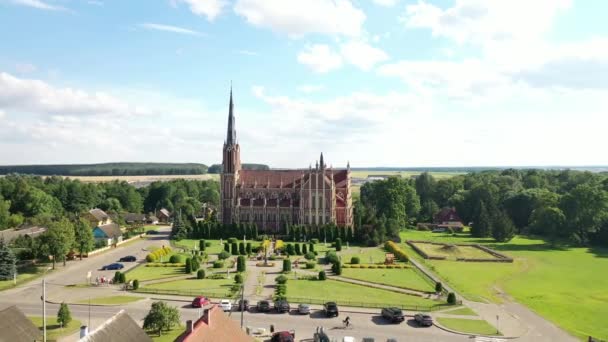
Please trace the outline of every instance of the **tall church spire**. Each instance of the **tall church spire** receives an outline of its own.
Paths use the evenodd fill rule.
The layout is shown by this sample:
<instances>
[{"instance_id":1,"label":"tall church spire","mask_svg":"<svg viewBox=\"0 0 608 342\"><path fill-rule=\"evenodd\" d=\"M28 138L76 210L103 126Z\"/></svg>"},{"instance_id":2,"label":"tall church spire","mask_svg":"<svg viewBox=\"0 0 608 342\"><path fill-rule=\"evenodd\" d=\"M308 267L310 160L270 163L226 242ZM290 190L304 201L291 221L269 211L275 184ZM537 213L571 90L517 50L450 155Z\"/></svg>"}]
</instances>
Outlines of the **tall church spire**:
<instances>
[{"instance_id":1,"label":"tall church spire","mask_svg":"<svg viewBox=\"0 0 608 342\"><path fill-rule=\"evenodd\" d=\"M228 123L227 133L226 144L228 145L232 145L236 144L236 131L235 127L234 108L232 93L232 87L231 85L230 92L229 114Z\"/></svg>"},{"instance_id":2,"label":"tall church spire","mask_svg":"<svg viewBox=\"0 0 608 342\"><path fill-rule=\"evenodd\" d=\"M320 165L321 169L324 169L325 167L323 156L323 154L321 151L320 158Z\"/></svg>"}]
</instances>

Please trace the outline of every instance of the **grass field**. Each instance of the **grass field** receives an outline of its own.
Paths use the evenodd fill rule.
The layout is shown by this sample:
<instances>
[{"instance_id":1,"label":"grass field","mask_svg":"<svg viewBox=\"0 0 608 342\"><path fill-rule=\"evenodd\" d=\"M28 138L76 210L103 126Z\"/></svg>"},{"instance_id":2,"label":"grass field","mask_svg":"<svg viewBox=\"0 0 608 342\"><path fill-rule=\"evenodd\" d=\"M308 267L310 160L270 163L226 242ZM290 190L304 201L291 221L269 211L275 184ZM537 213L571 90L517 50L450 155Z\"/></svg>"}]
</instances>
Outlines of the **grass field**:
<instances>
[{"instance_id":1,"label":"grass field","mask_svg":"<svg viewBox=\"0 0 608 342\"><path fill-rule=\"evenodd\" d=\"M221 243L220 245L220 240L205 240L206 242L210 242L212 246L206 247L206 254L218 254L225 249ZM184 239L182 240L173 242L176 246L185 247L185 248L194 249L194 248L198 249L199 245L199 240L191 239ZM256 241L250 241L250 240L246 242L252 242L252 246L256 246L260 243ZM226 243L226 240L222 240L223 243ZM242 243L242 240L238 241Z\"/></svg>"},{"instance_id":2,"label":"grass field","mask_svg":"<svg viewBox=\"0 0 608 342\"><path fill-rule=\"evenodd\" d=\"M41 276L43 271L44 271L45 267L41 266L31 266L18 269L17 274L17 286L23 283L31 280ZM14 280L13 279L9 280L4 280L0 281L0 291L15 287Z\"/></svg>"},{"instance_id":3,"label":"grass field","mask_svg":"<svg viewBox=\"0 0 608 342\"><path fill-rule=\"evenodd\" d=\"M421 277L417 272L412 269L358 269L344 268L341 275L344 277L382 284L428 292L434 291L434 286Z\"/></svg>"},{"instance_id":4,"label":"grass field","mask_svg":"<svg viewBox=\"0 0 608 342\"><path fill-rule=\"evenodd\" d=\"M387 251L382 247L356 247L350 246L347 250L346 246L343 246L341 251L337 254L341 256L343 263L350 263L353 256L356 256L360 258L360 263L384 263Z\"/></svg>"},{"instance_id":5,"label":"grass field","mask_svg":"<svg viewBox=\"0 0 608 342\"><path fill-rule=\"evenodd\" d=\"M47 317L46 321L47 335L47 341L55 341L62 337L71 335L80 329L81 323L80 321L73 319L66 327L62 328L56 321L56 317ZM29 319L39 328L42 333L43 330L43 321L42 317L38 316L28 316Z\"/></svg>"},{"instance_id":6,"label":"grass field","mask_svg":"<svg viewBox=\"0 0 608 342\"><path fill-rule=\"evenodd\" d=\"M451 284L466 297L473 300L499 302L503 300L501 291L578 337L593 336L597 338L608 339L608 326L604 323L608 313L608 278L605 273L608 268L608 248L569 247L553 248L542 240L524 237L516 237L508 243L496 243L491 239L479 239L464 235L451 236L447 234L415 231L406 231L401 234L402 238L443 242L481 243L515 258L514 263L486 263L442 261L424 261L446 281ZM415 252L409 248L411 256L416 257Z\"/></svg>"},{"instance_id":7,"label":"grass field","mask_svg":"<svg viewBox=\"0 0 608 342\"><path fill-rule=\"evenodd\" d=\"M158 336L157 332L152 332L148 331L147 334L151 337L154 342L172 342L185 331L185 327L181 326L177 327L175 327L172 329L168 331L163 331L161 336Z\"/></svg>"},{"instance_id":8,"label":"grass field","mask_svg":"<svg viewBox=\"0 0 608 342\"><path fill-rule=\"evenodd\" d=\"M185 290L215 289L216 290L226 288L234 283L233 276L232 274L232 279L197 279L193 278L168 282L157 283L146 286L146 288L164 289Z\"/></svg>"},{"instance_id":9,"label":"grass field","mask_svg":"<svg viewBox=\"0 0 608 342\"><path fill-rule=\"evenodd\" d=\"M497 335L497 329L484 320L465 319L457 318L453 318L439 317L435 319L443 326L447 328L461 332L474 334L491 335Z\"/></svg>"},{"instance_id":10,"label":"grass field","mask_svg":"<svg viewBox=\"0 0 608 342\"><path fill-rule=\"evenodd\" d=\"M125 304L137 301L144 299L143 297L127 296L106 296L108 297L103 297L91 298L90 301L87 299L76 302L80 304L84 304L107 305L112 305Z\"/></svg>"},{"instance_id":11,"label":"grass field","mask_svg":"<svg viewBox=\"0 0 608 342\"><path fill-rule=\"evenodd\" d=\"M446 249L446 245L438 245L427 243L414 243L417 247L431 257L445 257L449 260L456 260L457 258L478 259L490 259L495 258L493 255L473 246L454 246Z\"/></svg>"},{"instance_id":12,"label":"grass field","mask_svg":"<svg viewBox=\"0 0 608 342\"><path fill-rule=\"evenodd\" d=\"M144 281L149 280L166 278L179 276L181 275L185 275L185 271L184 267L145 267L145 264L142 264L127 272L126 273L126 277L128 280L132 280L136 279L140 281Z\"/></svg>"},{"instance_id":13,"label":"grass field","mask_svg":"<svg viewBox=\"0 0 608 342\"><path fill-rule=\"evenodd\" d=\"M287 294L288 298L295 298L310 299L320 301L335 301L343 305L347 305L360 306L360 304L387 304L405 306L419 306L421 310L423 306L429 308L435 304L444 304L420 297L407 295L394 292L353 284L330 280L323 281L313 280L294 280L290 279L287 283Z\"/></svg>"},{"instance_id":14,"label":"grass field","mask_svg":"<svg viewBox=\"0 0 608 342\"><path fill-rule=\"evenodd\" d=\"M366 170L351 171L351 177L356 178L367 178L368 176L381 175L400 176L404 178L409 178L412 176L416 176L422 173L418 171L388 171ZM455 172L429 172L434 178L439 179L452 177L458 175L466 174L467 173Z\"/></svg>"},{"instance_id":15,"label":"grass field","mask_svg":"<svg viewBox=\"0 0 608 342\"><path fill-rule=\"evenodd\" d=\"M477 314L471 309L467 307L462 307L460 308L451 310L443 311L441 312L444 314L454 315L467 316L477 316Z\"/></svg>"}]
</instances>

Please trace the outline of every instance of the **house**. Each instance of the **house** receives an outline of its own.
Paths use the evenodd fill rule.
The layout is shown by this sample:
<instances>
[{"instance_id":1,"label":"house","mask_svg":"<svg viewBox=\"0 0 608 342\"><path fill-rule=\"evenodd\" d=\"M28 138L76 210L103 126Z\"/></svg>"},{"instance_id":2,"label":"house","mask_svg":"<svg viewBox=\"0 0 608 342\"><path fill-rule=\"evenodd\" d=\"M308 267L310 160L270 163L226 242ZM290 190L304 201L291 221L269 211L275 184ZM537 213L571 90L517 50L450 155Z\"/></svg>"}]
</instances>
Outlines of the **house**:
<instances>
[{"instance_id":1,"label":"house","mask_svg":"<svg viewBox=\"0 0 608 342\"><path fill-rule=\"evenodd\" d=\"M128 315L125 310L122 310L105 322L94 331L90 333L87 332L87 326L82 327L79 342L152 342L152 340L134 319Z\"/></svg>"},{"instance_id":2,"label":"house","mask_svg":"<svg viewBox=\"0 0 608 342\"><path fill-rule=\"evenodd\" d=\"M440 232L449 231L460 232L464 229L464 225L461 220L454 207L444 207L435 215L433 221L435 226L433 230L435 232Z\"/></svg>"},{"instance_id":3,"label":"house","mask_svg":"<svg viewBox=\"0 0 608 342\"><path fill-rule=\"evenodd\" d=\"M4 239L5 242L8 243L20 236L28 236L32 238L37 236L47 231L48 228L44 227L36 226L30 226L28 227L21 227L17 229L7 229L0 232L0 239Z\"/></svg>"},{"instance_id":4,"label":"house","mask_svg":"<svg viewBox=\"0 0 608 342\"><path fill-rule=\"evenodd\" d=\"M31 320L26 317L24 313L15 306L10 306L0 312L0 341L23 342L40 341L42 338L40 330L33 324Z\"/></svg>"},{"instance_id":5,"label":"house","mask_svg":"<svg viewBox=\"0 0 608 342\"><path fill-rule=\"evenodd\" d=\"M122 241L122 232L118 224L114 223L109 223L111 224L99 225L93 229L93 234L96 241L104 241L105 245L109 246Z\"/></svg>"},{"instance_id":6,"label":"house","mask_svg":"<svg viewBox=\"0 0 608 342\"><path fill-rule=\"evenodd\" d=\"M146 223L149 224L155 225L159 223L159 219L154 215L149 215L146 220Z\"/></svg>"},{"instance_id":7,"label":"house","mask_svg":"<svg viewBox=\"0 0 608 342\"><path fill-rule=\"evenodd\" d=\"M203 316L195 322L188 320L186 323L186 331L175 340L177 342L214 342L218 341L227 342L251 342L255 340L242 330L237 322L228 317L219 306L215 305L213 307L205 311Z\"/></svg>"},{"instance_id":8,"label":"house","mask_svg":"<svg viewBox=\"0 0 608 342\"><path fill-rule=\"evenodd\" d=\"M168 223L170 220L171 215L169 211L167 209L163 208L161 208L156 214L157 217L159 222L162 223Z\"/></svg>"},{"instance_id":9,"label":"house","mask_svg":"<svg viewBox=\"0 0 608 342\"><path fill-rule=\"evenodd\" d=\"M128 224L145 224L146 222L146 215L144 214L130 213L126 213L124 217L125 223Z\"/></svg>"},{"instance_id":10,"label":"house","mask_svg":"<svg viewBox=\"0 0 608 342\"><path fill-rule=\"evenodd\" d=\"M100 209L96 208L90 210L82 216L84 217L90 221L92 226L94 227L112 223L112 219L111 218L107 213Z\"/></svg>"}]
</instances>

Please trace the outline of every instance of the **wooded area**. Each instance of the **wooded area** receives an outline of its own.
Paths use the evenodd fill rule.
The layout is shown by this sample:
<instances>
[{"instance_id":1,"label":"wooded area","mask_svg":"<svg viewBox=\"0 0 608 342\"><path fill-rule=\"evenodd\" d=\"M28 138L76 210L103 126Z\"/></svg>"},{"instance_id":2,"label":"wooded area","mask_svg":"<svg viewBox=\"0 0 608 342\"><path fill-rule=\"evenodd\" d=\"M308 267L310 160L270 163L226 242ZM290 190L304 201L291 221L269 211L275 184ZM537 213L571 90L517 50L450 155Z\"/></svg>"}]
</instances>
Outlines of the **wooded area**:
<instances>
[{"instance_id":1,"label":"wooded area","mask_svg":"<svg viewBox=\"0 0 608 342\"><path fill-rule=\"evenodd\" d=\"M100 164L77 164L55 165L28 165L0 166L0 174L7 174L14 173L38 175L86 176L117 176L140 175L179 175L202 174L207 173L207 166L203 164L189 163L104 163Z\"/></svg>"}]
</instances>

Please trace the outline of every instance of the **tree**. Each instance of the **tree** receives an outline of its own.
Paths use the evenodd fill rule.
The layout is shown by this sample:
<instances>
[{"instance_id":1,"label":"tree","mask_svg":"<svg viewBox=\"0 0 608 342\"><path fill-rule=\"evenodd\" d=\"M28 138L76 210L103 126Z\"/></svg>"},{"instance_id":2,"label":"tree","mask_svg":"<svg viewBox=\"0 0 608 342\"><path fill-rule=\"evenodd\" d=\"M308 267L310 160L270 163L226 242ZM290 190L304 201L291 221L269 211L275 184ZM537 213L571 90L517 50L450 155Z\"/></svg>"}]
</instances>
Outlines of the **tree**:
<instances>
[{"instance_id":1,"label":"tree","mask_svg":"<svg viewBox=\"0 0 608 342\"><path fill-rule=\"evenodd\" d=\"M3 238L0 238L0 280L11 280L14 278L16 270L16 258L12 251L5 242Z\"/></svg>"},{"instance_id":2,"label":"tree","mask_svg":"<svg viewBox=\"0 0 608 342\"><path fill-rule=\"evenodd\" d=\"M237 257L237 272L245 272L246 270L246 261L245 257L241 255Z\"/></svg>"},{"instance_id":3,"label":"tree","mask_svg":"<svg viewBox=\"0 0 608 342\"><path fill-rule=\"evenodd\" d=\"M205 251L206 249L205 240L201 240L203 239L199 240L199 250L201 251Z\"/></svg>"},{"instance_id":4,"label":"tree","mask_svg":"<svg viewBox=\"0 0 608 342\"><path fill-rule=\"evenodd\" d=\"M342 247L342 241L339 237L338 239L336 239L335 243L335 247L336 251L341 251Z\"/></svg>"},{"instance_id":5,"label":"tree","mask_svg":"<svg viewBox=\"0 0 608 342\"><path fill-rule=\"evenodd\" d=\"M192 273L192 260L191 258L187 258L185 262L185 273L188 274Z\"/></svg>"},{"instance_id":6,"label":"tree","mask_svg":"<svg viewBox=\"0 0 608 342\"><path fill-rule=\"evenodd\" d=\"M234 241L231 245L231 254L234 255L239 255L238 246L239 245L235 242Z\"/></svg>"},{"instance_id":7,"label":"tree","mask_svg":"<svg viewBox=\"0 0 608 342\"><path fill-rule=\"evenodd\" d=\"M0 196L0 230L3 230L12 226L9 223L9 219L11 215L10 211L11 201L5 200L4 201L1 195Z\"/></svg>"},{"instance_id":8,"label":"tree","mask_svg":"<svg viewBox=\"0 0 608 342\"><path fill-rule=\"evenodd\" d=\"M326 280L326 272L322 270L323 271L320 271L318 276L318 280L322 281Z\"/></svg>"},{"instance_id":9,"label":"tree","mask_svg":"<svg viewBox=\"0 0 608 342\"><path fill-rule=\"evenodd\" d=\"M497 215L493 218L492 223L492 235L495 240L499 242L504 242L508 241L512 239L515 233L515 227L510 219L507 214L503 211L499 211Z\"/></svg>"},{"instance_id":10,"label":"tree","mask_svg":"<svg viewBox=\"0 0 608 342\"><path fill-rule=\"evenodd\" d=\"M80 260L82 260L84 254L89 252L93 249L94 245L94 239L93 232L88 221L84 218L80 218L74 225L74 237L75 235L74 243L74 247L79 249L80 255Z\"/></svg>"},{"instance_id":11,"label":"tree","mask_svg":"<svg viewBox=\"0 0 608 342\"><path fill-rule=\"evenodd\" d=\"M174 217L171 234L171 238L177 240L185 239L188 235L187 228L185 224L182 219L181 213L177 213Z\"/></svg>"},{"instance_id":12,"label":"tree","mask_svg":"<svg viewBox=\"0 0 608 342\"><path fill-rule=\"evenodd\" d=\"M148 330L157 331L159 336L161 335L163 330L167 331L171 329L180 323L180 316L179 312L176 307L172 307L168 306L165 302L159 301L151 304L151 309L144 319L143 328Z\"/></svg>"},{"instance_id":13,"label":"tree","mask_svg":"<svg viewBox=\"0 0 608 342\"><path fill-rule=\"evenodd\" d=\"M71 222L66 218L62 218L62 219L49 225L48 229L41 237L41 243L44 253L52 257L52 267L55 268L56 260L63 261L65 266L66 256L74 244L74 228Z\"/></svg>"},{"instance_id":14,"label":"tree","mask_svg":"<svg viewBox=\"0 0 608 342\"><path fill-rule=\"evenodd\" d=\"M62 302L58 311L57 316L57 322L63 327L67 326L72 320L71 314L68 306L66 303Z\"/></svg>"},{"instance_id":15,"label":"tree","mask_svg":"<svg viewBox=\"0 0 608 342\"><path fill-rule=\"evenodd\" d=\"M530 228L532 233L547 236L551 245L555 245L559 236L566 236L567 232L565 230L566 218L563 212L559 208L553 207L543 207L533 210L530 220Z\"/></svg>"},{"instance_id":16,"label":"tree","mask_svg":"<svg viewBox=\"0 0 608 342\"><path fill-rule=\"evenodd\" d=\"M288 259L284 259L283 262L283 272L290 272L291 270L291 261Z\"/></svg>"},{"instance_id":17,"label":"tree","mask_svg":"<svg viewBox=\"0 0 608 342\"><path fill-rule=\"evenodd\" d=\"M491 218L487 210L484 202L480 202L480 213L477 219L473 224L471 228L471 234L476 237L486 237L490 236L491 232Z\"/></svg>"},{"instance_id":18,"label":"tree","mask_svg":"<svg viewBox=\"0 0 608 342\"><path fill-rule=\"evenodd\" d=\"M562 198L560 206L565 215L567 225L571 238L579 244L583 244L588 243L589 233L593 233L598 230L604 214L608 209L608 193L598 187L594 187L589 184L580 184Z\"/></svg>"},{"instance_id":19,"label":"tree","mask_svg":"<svg viewBox=\"0 0 608 342\"><path fill-rule=\"evenodd\" d=\"M246 255L245 243L241 242L239 244L239 254L242 255Z\"/></svg>"},{"instance_id":20,"label":"tree","mask_svg":"<svg viewBox=\"0 0 608 342\"><path fill-rule=\"evenodd\" d=\"M296 243L294 247L295 247L295 254L298 255L302 255L301 247L299 243Z\"/></svg>"}]
</instances>

